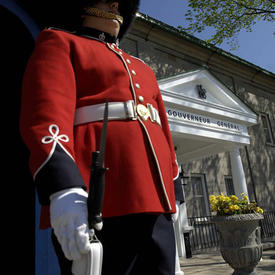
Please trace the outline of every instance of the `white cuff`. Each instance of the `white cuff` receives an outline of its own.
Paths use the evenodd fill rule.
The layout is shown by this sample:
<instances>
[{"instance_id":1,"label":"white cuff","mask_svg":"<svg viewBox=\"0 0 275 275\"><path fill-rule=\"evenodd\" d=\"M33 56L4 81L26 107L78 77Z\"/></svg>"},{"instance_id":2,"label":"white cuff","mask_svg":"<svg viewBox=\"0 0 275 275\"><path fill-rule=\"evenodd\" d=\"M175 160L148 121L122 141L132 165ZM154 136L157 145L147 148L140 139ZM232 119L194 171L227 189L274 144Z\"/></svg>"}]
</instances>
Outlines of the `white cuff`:
<instances>
[{"instance_id":1,"label":"white cuff","mask_svg":"<svg viewBox=\"0 0 275 275\"><path fill-rule=\"evenodd\" d=\"M53 199L57 197L61 198L72 193L76 193L83 196L88 197L88 193L84 190L81 188L78 187L74 188L68 188L54 193L49 197L52 202L52 198Z\"/></svg>"}]
</instances>

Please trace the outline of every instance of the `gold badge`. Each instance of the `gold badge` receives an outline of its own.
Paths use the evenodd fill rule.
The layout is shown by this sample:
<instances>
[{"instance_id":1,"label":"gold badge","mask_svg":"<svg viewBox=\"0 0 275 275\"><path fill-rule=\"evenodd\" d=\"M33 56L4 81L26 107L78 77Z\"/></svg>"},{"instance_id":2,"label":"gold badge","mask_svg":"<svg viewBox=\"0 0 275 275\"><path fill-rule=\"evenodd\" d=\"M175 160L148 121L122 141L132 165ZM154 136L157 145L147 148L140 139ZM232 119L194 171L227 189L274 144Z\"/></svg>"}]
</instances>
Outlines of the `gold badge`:
<instances>
[{"instance_id":1,"label":"gold badge","mask_svg":"<svg viewBox=\"0 0 275 275\"><path fill-rule=\"evenodd\" d=\"M144 120L146 121L150 116L150 112L148 108L145 105L139 104L137 106L137 112L140 117Z\"/></svg>"}]
</instances>

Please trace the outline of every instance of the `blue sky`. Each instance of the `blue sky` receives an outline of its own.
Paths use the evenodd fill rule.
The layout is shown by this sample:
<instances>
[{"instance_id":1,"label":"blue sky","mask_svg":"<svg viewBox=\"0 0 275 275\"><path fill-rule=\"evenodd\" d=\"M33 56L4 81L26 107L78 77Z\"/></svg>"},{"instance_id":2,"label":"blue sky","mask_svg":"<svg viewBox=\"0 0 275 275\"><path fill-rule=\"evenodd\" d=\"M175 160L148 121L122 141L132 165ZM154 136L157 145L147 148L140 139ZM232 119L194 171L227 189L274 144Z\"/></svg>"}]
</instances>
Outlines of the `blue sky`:
<instances>
[{"instance_id":1,"label":"blue sky","mask_svg":"<svg viewBox=\"0 0 275 275\"><path fill-rule=\"evenodd\" d=\"M260 21L253 27L252 32L247 32L243 31L238 35L239 45L239 49L231 51L228 45L224 43L218 47L267 70L271 72L275 73L275 36L272 34L275 30L275 23L263 22ZM140 8L140 12L148 15L165 23L174 27L180 26L186 27L187 23L184 17L188 4L188 0L141 0ZM202 34L193 35L201 39L210 38L211 34L210 31Z\"/></svg>"}]
</instances>

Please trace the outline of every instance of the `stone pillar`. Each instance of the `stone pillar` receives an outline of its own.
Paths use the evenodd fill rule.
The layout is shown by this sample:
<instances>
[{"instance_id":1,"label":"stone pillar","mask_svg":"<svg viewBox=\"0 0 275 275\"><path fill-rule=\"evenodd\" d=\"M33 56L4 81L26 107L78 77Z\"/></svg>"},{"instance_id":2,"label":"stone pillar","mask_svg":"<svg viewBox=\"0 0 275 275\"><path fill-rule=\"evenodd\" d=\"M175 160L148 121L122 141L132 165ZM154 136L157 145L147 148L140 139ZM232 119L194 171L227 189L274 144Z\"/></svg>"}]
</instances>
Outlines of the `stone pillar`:
<instances>
[{"instance_id":1,"label":"stone pillar","mask_svg":"<svg viewBox=\"0 0 275 275\"><path fill-rule=\"evenodd\" d=\"M175 238L176 240L177 252L180 258L181 257L185 257L185 247L183 235L182 226L182 205L180 205L179 213L177 221L174 224Z\"/></svg>"},{"instance_id":2,"label":"stone pillar","mask_svg":"<svg viewBox=\"0 0 275 275\"><path fill-rule=\"evenodd\" d=\"M236 147L234 149L230 151L230 156L231 166L232 172L233 182L235 193L236 196L240 197L241 193L243 193L248 196L248 191L245 176L241 158L239 149L240 148Z\"/></svg>"},{"instance_id":3,"label":"stone pillar","mask_svg":"<svg viewBox=\"0 0 275 275\"><path fill-rule=\"evenodd\" d=\"M175 269L175 275L184 275L184 272L182 270L181 271L179 258L177 246L176 244L176 257L175 266L176 264Z\"/></svg>"},{"instance_id":4,"label":"stone pillar","mask_svg":"<svg viewBox=\"0 0 275 275\"><path fill-rule=\"evenodd\" d=\"M184 275L184 273L185 272L181 271L179 257L178 249L182 250L182 244L184 248L184 240L181 235L182 230L180 228L179 217L176 222L174 224L175 237L176 247L176 251L175 268L175 275ZM179 210L179 214L180 216L180 212ZM183 244L182 242L183 240Z\"/></svg>"}]
</instances>

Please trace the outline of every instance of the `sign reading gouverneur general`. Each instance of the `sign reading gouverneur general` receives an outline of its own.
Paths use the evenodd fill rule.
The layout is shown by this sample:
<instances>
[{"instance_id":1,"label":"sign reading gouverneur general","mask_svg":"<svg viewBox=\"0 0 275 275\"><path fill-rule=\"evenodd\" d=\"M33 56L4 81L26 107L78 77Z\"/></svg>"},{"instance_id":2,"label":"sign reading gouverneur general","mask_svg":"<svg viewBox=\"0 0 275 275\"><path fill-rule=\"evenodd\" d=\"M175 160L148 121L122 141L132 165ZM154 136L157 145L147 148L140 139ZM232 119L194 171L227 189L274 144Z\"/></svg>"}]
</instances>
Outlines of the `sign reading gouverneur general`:
<instances>
[{"instance_id":1,"label":"sign reading gouverneur general","mask_svg":"<svg viewBox=\"0 0 275 275\"><path fill-rule=\"evenodd\" d=\"M166 108L166 112L168 117L175 119L181 120L182 121L195 123L205 125L211 127L217 128L221 128L226 130L233 131L243 132L244 130L242 125L234 123L224 120L218 120L210 117L192 113L178 110L176 109Z\"/></svg>"}]
</instances>

